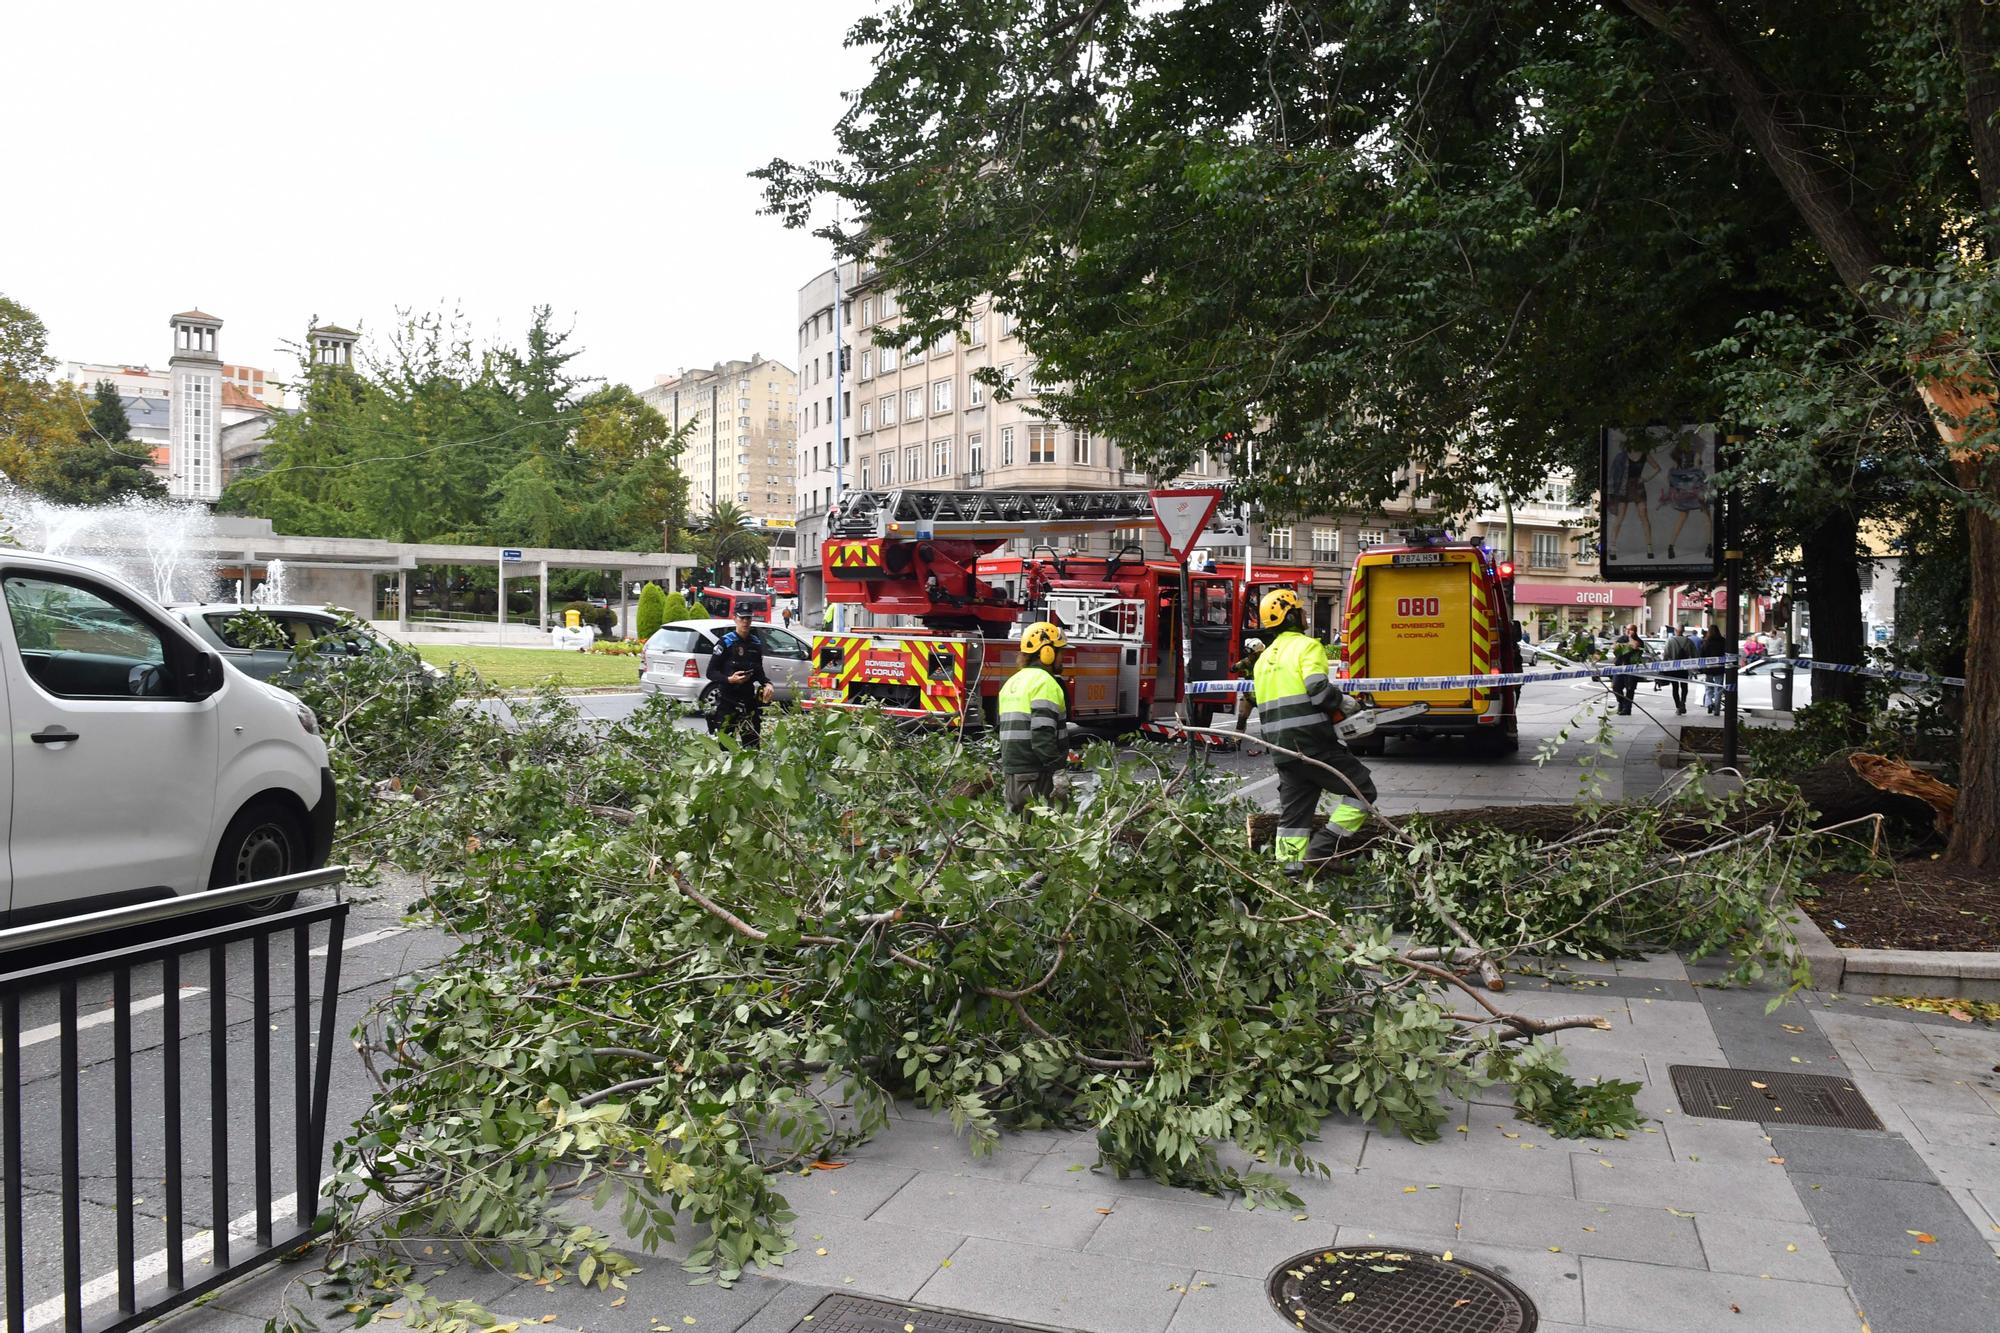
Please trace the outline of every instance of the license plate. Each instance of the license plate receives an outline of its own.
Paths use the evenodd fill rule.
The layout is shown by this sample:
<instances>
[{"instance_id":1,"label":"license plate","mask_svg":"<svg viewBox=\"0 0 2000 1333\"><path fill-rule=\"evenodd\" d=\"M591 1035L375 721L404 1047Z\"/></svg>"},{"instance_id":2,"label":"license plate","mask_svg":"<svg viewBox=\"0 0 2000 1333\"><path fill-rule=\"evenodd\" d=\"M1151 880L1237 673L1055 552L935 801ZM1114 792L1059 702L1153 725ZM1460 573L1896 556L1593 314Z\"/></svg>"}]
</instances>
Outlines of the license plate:
<instances>
[{"instance_id":1,"label":"license plate","mask_svg":"<svg viewBox=\"0 0 2000 1333\"><path fill-rule=\"evenodd\" d=\"M1392 555L1392 565L1398 566L1413 565L1439 565L1444 562L1442 552L1407 552Z\"/></svg>"}]
</instances>

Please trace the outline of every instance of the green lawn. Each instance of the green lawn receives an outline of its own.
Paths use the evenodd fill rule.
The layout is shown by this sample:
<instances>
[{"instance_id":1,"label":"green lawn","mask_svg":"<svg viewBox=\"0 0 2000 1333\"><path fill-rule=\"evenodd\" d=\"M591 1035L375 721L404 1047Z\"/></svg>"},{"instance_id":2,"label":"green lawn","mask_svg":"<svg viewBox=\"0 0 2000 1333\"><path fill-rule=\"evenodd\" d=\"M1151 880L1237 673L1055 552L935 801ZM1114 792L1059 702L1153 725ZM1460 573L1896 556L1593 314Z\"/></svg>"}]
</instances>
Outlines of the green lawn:
<instances>
[{"instance_id":1,"label":"green lawn","mask_svg":"<svg viewBox=\"0 0 2000 1333\"><path fill-rule=\"evenodd\" d=\"M616 656L541 649L442 645L419 645L418 650L423 659L443 667L455 663L477 671L486 682L500 688L535 688L551 680L560 685L573 687L622 686L636 690L640 659L635 656Z\"/></svg>"}]
</instances>

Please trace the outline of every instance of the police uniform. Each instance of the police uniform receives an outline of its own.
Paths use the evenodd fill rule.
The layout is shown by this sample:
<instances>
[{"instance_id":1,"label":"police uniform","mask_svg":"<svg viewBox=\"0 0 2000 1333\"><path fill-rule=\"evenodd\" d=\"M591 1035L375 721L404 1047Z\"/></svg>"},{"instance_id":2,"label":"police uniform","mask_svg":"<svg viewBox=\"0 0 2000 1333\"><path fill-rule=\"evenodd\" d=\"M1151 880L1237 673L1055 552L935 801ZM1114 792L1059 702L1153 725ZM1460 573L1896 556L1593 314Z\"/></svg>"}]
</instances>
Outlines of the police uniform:
<instances>
[{"instance_id":1,"label":"police uniform","mask_svg":"<svg viewBox=\"0 0 2000 1333\"><path fill-rule=\"evenodd\" d=\"M1306 755L1348 777L1353 789L1319 766L1272 750L1279 783L1279 822L1273 856L1283 866L1334 855L1345 838L1359 831L1367 819L1365 809L1351 800L1354 790L1372 804L1377 793L1368 770L1340 742L1335 727L1345 698L1330 680L1326 645L1292 628L1278 634L1257 660L1253 684L1262 737ZM1325 829L1315 833L1312 824L1322 790L1338 798Z\"/></svg>"},{"instance_id":2,"label":"police uniform","mask_svg":"<svg viewBox=\"0 0 2000 1333\"><path fill-rule=\"evenodd\" d=\"M715 730L733 733L745 747L756 747L760 738L763 687L770 683L763 667L762 654L753 639L732 629L723 633L708 665L707 678L716 686ZM728 677L740 671L749 674L742 684L731 684Z\"/></svg>"}]
</instances>

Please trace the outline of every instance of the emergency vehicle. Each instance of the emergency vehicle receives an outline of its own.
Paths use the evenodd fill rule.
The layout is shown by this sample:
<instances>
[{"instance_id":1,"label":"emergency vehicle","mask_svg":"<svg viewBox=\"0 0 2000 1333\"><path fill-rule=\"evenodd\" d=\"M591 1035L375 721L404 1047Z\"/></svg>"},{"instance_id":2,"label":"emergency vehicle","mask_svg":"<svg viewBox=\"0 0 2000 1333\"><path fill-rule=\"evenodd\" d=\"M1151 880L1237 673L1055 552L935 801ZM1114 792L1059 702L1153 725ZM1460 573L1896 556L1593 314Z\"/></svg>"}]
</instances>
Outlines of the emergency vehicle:
<instances>
[{"instance_id":1,"label":"emergency vehicle","mask_svg":"<svg viewBox=\"0 0 2000 1333\"><path fill-rule=\"evenodd\" d=\"M1499 562L1482 543L1450 540L1440 536L1403 545L1367 548L1356 556L1348 590L1342 651L1345 676L1352 679L1430 676L1477 676L1520 672L1520 651L1513 624L1511 565ZM1386 722L1349 746L1361 754L1382 754L1386 740L1394 736L1426 737L1455 734L1482 741L1495 753L1518 749L1518 686L1373 692L1375 707L1386 710L1413 703L1428 703L1428 710L1407 720Z\"/></svg>"},{"instance_id":2,"label":"emergency vehicle","mask_svg":"<svg viewBox=\"0 0 2000 1333\"><path fill-rule=\"evenodd\" d=\"M753 621L776 622L773 610L773 599L764 593L719 587L706 587L693 594L694 600L703 606L712 617L732 619L739 608L748 608Z\"/></svg>"},{"instance_id":3,"label":"emergency vehicle","mask_svg":"<svg viewBox=\"0 0 2000 1333\"><path fill-rule=\"evenodd\" d=\"M1179 566L1147 558L1136 542L1111 556L1083 555L1056 550L1054 539L1100 531L1152 528L1152 498L1144 491L944 491L912 490L848 492L821 551L827 600L861 607L876 617L909 617L923 627L815 634L813 687L821 703L875 703L894 715L990 723L1000 688L1016 668L1014 641L1026 624L1046 619L1061 625L1071 645L1064 658L1064 685L1072 720L1108 728L1138 726L1169 715L1183 697ZM1195 679L1223 679L1242 655L1246 605L1254 618L1255 597L1245 598L1241 569L1191 574ZM1286 583L1310 600L1311 569L1270 566L1252 570L1252 586ZM1011 539L1031 542L1031 555L1003 557L993 554Z\"/></svg>"}]
</instances>

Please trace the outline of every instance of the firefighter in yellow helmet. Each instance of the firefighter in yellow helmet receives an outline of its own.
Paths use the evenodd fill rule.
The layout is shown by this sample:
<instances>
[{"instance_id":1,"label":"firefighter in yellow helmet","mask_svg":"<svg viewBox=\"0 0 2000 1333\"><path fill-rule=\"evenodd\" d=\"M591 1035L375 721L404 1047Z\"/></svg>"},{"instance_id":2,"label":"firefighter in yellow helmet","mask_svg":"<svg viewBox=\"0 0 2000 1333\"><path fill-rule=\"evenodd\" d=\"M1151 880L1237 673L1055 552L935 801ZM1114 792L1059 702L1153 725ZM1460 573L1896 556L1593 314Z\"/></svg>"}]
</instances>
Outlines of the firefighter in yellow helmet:
<instances>
[{"instance_id":1,"label":"firefighter in yellow helmet","mask_svg":"<svg viewBox=\"0 0 2000 1333\"><path fill-rule=\"evenodd\" d=\"M1377 792L1368 770L1339 740L1335 726L1342 715L1360 710L1360 700L1339 690L1330 678L1326 645L1303 632L1302 602L1291 588L1278 588L1266 593L1259 604L1259 625L1274 636L1255 664L1254 691L1262 737L1311 757L1327 769L1273 750L1280 806L1274 854L1280 866L1288 869L1333 858L1366 822L1365 808L1354 800L1355 791L1372 804ZM1312 824L1322 790L1337 797L1326 828L1315 834ZM1352 790L1327 768L1335 769L1353 784Z\"/></svg>"},{"instance_id":2,"label":"firefighter in yellow helmet","mask_svg":"<svg viewBox=\"0 0 2000 1333\"><path fill-rule=\"evenodd\" d=\"M1053 798L1056 775L1066 767L1067 755L1063 732L1067 701L1056 673L1069 643L1061 627L1049 621L1030 625L1019 642L1020 664L1003 686L998 697L998 730L1005 800L1010 811L1020 813L1033 797Z\"/></svg>"}]
</instances>

